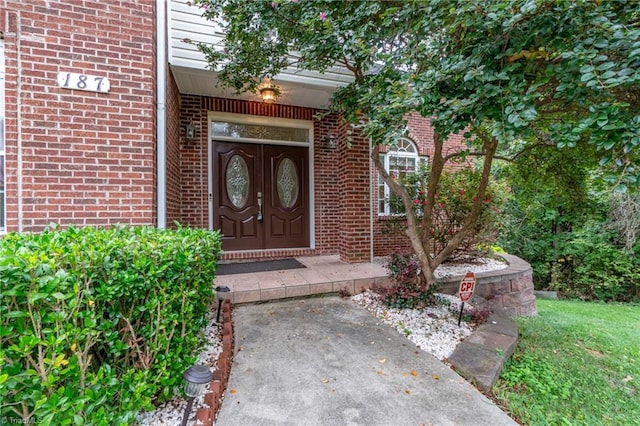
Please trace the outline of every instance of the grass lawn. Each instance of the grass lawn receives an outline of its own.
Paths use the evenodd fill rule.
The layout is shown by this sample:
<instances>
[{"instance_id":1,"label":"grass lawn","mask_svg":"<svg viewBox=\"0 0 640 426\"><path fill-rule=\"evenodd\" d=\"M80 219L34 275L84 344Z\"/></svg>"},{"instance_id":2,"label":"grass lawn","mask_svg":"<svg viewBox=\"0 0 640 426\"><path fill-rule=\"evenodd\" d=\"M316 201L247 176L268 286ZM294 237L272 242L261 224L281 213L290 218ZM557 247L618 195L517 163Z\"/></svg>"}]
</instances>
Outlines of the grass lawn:
<instances>
[{"instance_id":1,"label":"grass lawn","mask_svg":"<svg viewBox=\"0 0 640 426\"><path fill-rule=\"evenodd\" d=\"M518 319L520 338L516 352L506 366L494 390L497 400L523 425L640 425L640 305L603 304L574 301L537 300L539 317Z\"/></svg>"}]
</instances>

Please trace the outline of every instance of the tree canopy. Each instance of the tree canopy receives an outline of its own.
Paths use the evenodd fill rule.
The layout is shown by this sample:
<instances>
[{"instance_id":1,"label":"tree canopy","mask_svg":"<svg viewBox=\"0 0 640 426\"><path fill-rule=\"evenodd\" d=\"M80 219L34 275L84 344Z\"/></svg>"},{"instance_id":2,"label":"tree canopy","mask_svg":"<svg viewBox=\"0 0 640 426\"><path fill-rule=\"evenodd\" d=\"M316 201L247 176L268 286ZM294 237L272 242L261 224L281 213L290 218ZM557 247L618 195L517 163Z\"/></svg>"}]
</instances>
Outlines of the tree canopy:
<instances>
[{"instance_id":1,"label":"tree canopy","mask_svg":"<svg viewBox=\"0 0 640 426\"><path fill-rule=\"evenodd\" d=\"M206 18L215 22L227 33L223 46L199 45L213 69L219 70L222 81L239 91L255 90L264 78L274 78L287 67L323 72L338 64L353 72L353 82L335 93L332 106L356 129L372 139L375 164L379 145L389 145L406 131L406 115L415 112L430 119L436 132L435 153L431 159L431 173L423 217L412 220L411 197L377 164L384 180L405 203L410 237L415 250L426 238L439 177L447 162L465 155L484 156L483 176L478 185L478 199L482 199L489 177L491 164L499 147L517 141L524 151L538 145L564 149L588 147L597 151L608 180L621 192L640 185L640 5L637 1L489 0L480 3L463 0L374 1L288 0L260 1L230 0L195 0ZM469 150L444 154L441 143L452 133L464 133ZM467 221L450 243L454 246L470 232L482 206L477 201ZM428 270L434 268L455 249L446 249L435 257L417 253Z\"/></svg>"}]
</instances>

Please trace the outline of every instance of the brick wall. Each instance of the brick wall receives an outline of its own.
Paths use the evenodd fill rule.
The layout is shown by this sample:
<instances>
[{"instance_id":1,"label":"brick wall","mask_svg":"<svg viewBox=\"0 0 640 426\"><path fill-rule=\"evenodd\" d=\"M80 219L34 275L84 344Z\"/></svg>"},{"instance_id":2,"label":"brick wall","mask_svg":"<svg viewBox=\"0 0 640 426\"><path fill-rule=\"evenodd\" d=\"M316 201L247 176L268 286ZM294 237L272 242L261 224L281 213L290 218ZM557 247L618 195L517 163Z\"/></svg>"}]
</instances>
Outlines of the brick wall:
<instances>
[{"instance_id":1,"label":"brick wall","mask_svg":"<svg viewBox=\"0 0 640 426\"><path fill-rule=\"evenodd\" d=\"M200 96L184 95L181 98L180 120L181 142L180 176L181 186L181 205L180 222L192 226L208 228L208 167L207 163L208 153L206 121L207 121L207 112L202 110L201 100ZM186 140L185 133L186 126L192 124L197 128L194 140Z\"/></svg>"},{"instance_id":2,"label":"brick wall","mask_svg":"<svg viewBox=\"0 0 640 426\"><path fill-rule=\"evenodd\" d=\"M182 95L178 130L181 134L180 165L180 191L181 203L180 222L192 226L208 228L208 172L207 115L209 111L306 120L313 120L314 126L314 192L315 250L304 254L340 254L343 259L350 262L368 261L371 253L371 215L373 215L374 239L374 256L385 256L396 247L409 248L409 243L400 226L394 225L390 219L377 216L377 187L373 192L373 209L371 203L371 175L370 149L367 139L354 137L350 148L346 142L346 126L337 114L327 114L320 121L313 118L318 111L306 108L229 99L211 98L192 95ZM409 120L410 136L418 146L421 155L433 155L433 131L427 121L418 116L410 116ZM184 130L191 122L197 129L195 140L185 141ZM326 142L329 135L337 138L337 147L331 149ZM454 135L450 140L448 149L461 143L461 138ZM272 256L296 255L292 253L279 251ZM241 258L250 258L263 255L255 252Z\"/></svg>"},{"instance_id":3,"label":"brick wall","mask_svg":"<svg viewBox=\"0 0 640 426\"><path fill-rule=\"evenodd\" d=\"M327 115L322 121L314 121L314 167L315 199L316 247L327 253L338 253L338 237L340 233L340 222L341 214L340 210L341 196L337 183L340 168L339 163L340 154L337 148L329 148L326 138L335 137L340 145L345 144L341 138L343 131L339 124L340 117L336 114Z\"/></svg>"},{"instance_id":4,"label":"brick wall","mask_svg":"<svg viewBox=\"0 0 640 426\"><path fill-rule=\"evenodd\" d=\"M167 68L166 117L166 162L167 166L166 177L166 226L170 228L174 227L175 222L181 220L181 142L184 136L184 127L181 128L180 121L180 95L177 86L168 66Z\"/></svg>"},{"instance_id":5,"label":"brick wall","mask_svg":"<svg viewBox=\"0 0 640 426\"><path fill-rule=\"evenodd\" d=\"M6 56L6 157L7 231L38 231L50 223L85 225L104 225L123 222L137 224L156 222L155 179L155 153L154 2L136 2L111 0L107 2L84 2L52 1L46 2L0 1L0 30L4 33ZM58 72L72 72L107 77L112 85L109 94L59 88L56 80Z\"/></svg>"},{"instance_id":6,"label":"brick wall","mask_svg":"<svg viewBox=\"0 0 640 426\"><path fill-rule=\"evenodd\" d=\"M345 211L340 207L344 190L338 183L339 172L343 169L339 160L345 153L336 148L329 148L325 140L330 135L342 140L346 131L339 124L339 117L335 114L330 114L319 121L314 119L314 115L317 111L313 109L276 104L204 97L183 94L181 98L180 121L181 133L188 123L194 123L198 129L195 141L183 141L181 148L181 210L180 221L191 226L208 228L208 173L207 114L211 111L314 121L314 155L315 239L315 250L304 254L339 254L339 242L345 227L340 223ZM351 239L355 245L348 245L356 250L361 250L360 237L362 226L347 231L354 235ZM358 161L365 165L364 175L368 166L368 147L365 151L366 158L359 157ZM369 235L369 221L368 215L365 221L367 240ZM274 256L288 255L288 252L278 251ZM360 184L360 189L353 191L358 197L362 191ZM357 210L352 216L362 216L361 211ZM370 250L368 244L366 249L367 261ZM352 181L363 178L353 175ZM346 146L343 142L339 146Z\"/></svg>"},{"instance_id":7,"label":"brick wall","mask_svg":"<svg viewBox=\"0 0 640 426\"><path fill-rule=\"evenodd\" d=\"M341 259L350 262L365 262L370 261L371 253L371 212L370 145L368 139L353 135L350 148L345 142L339 145L339 152L338 186L340 191L339 222L340 236L339 245ZM342 128L341 141L346 137L346 125Z\"/></svg>"}]
</instances>

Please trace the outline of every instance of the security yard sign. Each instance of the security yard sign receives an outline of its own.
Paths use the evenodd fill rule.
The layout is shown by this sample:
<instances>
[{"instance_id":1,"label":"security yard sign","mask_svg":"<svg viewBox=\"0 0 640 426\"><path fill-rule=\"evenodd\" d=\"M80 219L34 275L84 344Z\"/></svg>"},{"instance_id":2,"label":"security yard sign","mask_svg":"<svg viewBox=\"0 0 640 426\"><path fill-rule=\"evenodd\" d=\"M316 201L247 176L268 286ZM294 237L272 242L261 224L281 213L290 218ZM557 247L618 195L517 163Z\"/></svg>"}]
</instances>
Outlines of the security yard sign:
<instances>
[{"instance_id":1,"label":"security yard sign","mask_svg":"<svg viewBox=\"0 0 640 426\"><path fill-rule=\"evenodd\" d=\"M472 298L475 288L476 280L474 272L467 272L461 281L459 291L459 296L462 302L466 302Z\"/></svg>"},{"instance_id":2,"label":"security yard sign","mask_svg":"<svg viewBox=\"0 0 640 426\"><path fill-rule=\"evenodd\" d=\"M461 281L459 289L459 296L462 303L461 304L460 312L458 322L458 326L460 326L462 316L464 308L464 303L470 300L473 295L475 288L476 280L474 272L469 271L471 272L467 272Z\"/></svg>"}]
</instances>

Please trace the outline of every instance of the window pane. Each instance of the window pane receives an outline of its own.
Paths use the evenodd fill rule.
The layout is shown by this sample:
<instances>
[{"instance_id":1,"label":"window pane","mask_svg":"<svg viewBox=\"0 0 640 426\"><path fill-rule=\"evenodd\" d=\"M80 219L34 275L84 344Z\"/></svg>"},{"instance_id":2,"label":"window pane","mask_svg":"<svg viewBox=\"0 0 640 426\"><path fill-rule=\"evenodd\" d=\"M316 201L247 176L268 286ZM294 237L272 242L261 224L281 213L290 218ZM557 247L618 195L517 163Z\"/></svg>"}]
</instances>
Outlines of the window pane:
<instances>
[{"instance_id":1,"label":"window pane","mask_svg":"<svg viewBox=\"0 0 640 426\"><path fill-rule=\"evenodd\" d=\"M247 165L244 159L239 155L234 155L228 163L226 173L226 188L229 199L235 207L240 208L244 207L248 199L249 185L249 173Z\"/></svg>"},{"instance_id":2,"label":"window pane","mask_svg":"<svg viewBox=\"0 0 640 426\"><path fill-rule=\"evenodd\" d=\"M288 208L293 207L298 199L299 190L298 185L298 172L295 163L290 158L286 158L280 162L277 172L277 191L280 202L283 207Z\"/></svg>"},{"instance_id":3,"label":"window pane","mask_svg":"<svg viewBox=\"0 0 640 426\"><path fill-rule=\"evenodd\" d=\"M309 142L309 129L271 126L225 122L212 122L211 129L212 136L218 136L234 138L244 138L266 140L304 142Z\"/></svg>"}]
</instances>

